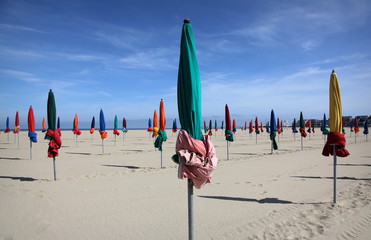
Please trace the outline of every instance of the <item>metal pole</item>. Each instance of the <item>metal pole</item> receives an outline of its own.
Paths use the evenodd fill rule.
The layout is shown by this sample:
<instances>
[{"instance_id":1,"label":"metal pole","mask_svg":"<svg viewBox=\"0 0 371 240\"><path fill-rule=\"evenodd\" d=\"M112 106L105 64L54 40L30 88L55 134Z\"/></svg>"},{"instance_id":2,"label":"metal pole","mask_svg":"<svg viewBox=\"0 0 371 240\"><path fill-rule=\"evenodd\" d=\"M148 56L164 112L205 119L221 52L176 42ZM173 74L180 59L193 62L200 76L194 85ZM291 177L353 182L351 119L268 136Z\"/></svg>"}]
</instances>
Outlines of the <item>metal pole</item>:
<instances>
[{"instance_id":1,"label":"metal pole","mask_svg":"<svg viewBox=\"0 0 371 240\"><path fill-rule=\"evenodd\" d=\"M258 134L256 134L256 145L257 143L257 138Z\"/></svg>"},{"instance_id":2,"label":"metal pole","mask_svg":"<svg viewBox=\"0 0 371 240\"><path fill-rule=\"evenodd\" d=\"M115 137L114 146L116 146L116 134Z\"/></svg>"},{"instance_id":3,"label":"metal pole","mask_svg":"<svg viewBox=\"0 0 371 240\"><path fill-rule=\"evenodd\" d=\"M53 163L54 177L54 181L56 181L56 170L55 161L55 157L53 157Z\"/></svg>"},{"instance_id":4,"label":"metal pole","mask_svg":"<svg viewBox=\"0 0 371 240\"><path fill-rule=\"evenodd\" d=\"M194 238L194 224L193 217L194 219L193 208L193 183L191 179L188 179L188 238L189 240L193 240Z\"/></svg>"},{"instance_id":5,"label":"metal pole","mask_svg":"<svg viewBox=\"0 0 371 240\"><path fill-rule=\"evenodd\" d=\"M334 189L333 202L335 205L336 201L336 182L337 178L336 171L337 160L336 151L336 144L333 144L333 169L334 179L334 183L333 181Z\"/></svg>"},{"instance_id":6,"label":"metal pole","mask_svg":"<svg viewBox=\"0 0 371 240\"><path fill-rule=\"evenodd\" d=\"M163 159L162 154L163 156L162 150L160 151L161 155L160 153L161 157L161 170L163 167Z\"/></svg>"},{"instance_id":7,"label":"metal pole","mask_svg":"<svg viewBox=\"0 0 371 240\"><path fill-rule=\"evenodd\" d=\"M104 139L102 139L102 154L104 154Z\"/></svg>"},{"instance_id":8,"label":"metal pole","mask_svg":"<svg viewBox=\"0 0 371 240\"><path fill-rule=\"evenodd\" d=\"M30 139L30 160L32 160L32 142Z\"/></svg>"},{"instance_id":9,"label":"metal pole","mask_svg":"<svg viewBox=\"0 0 371 240\"><path fill-rule=\"evenodd\" d=\"M271 141L271 154L273 154L273 141Z\"/></svg>"},{"instance_id":10,"label":"metal pole","mask_svg":"<svg viewBox=\"0 0 371 240\"><path fill-rule=\"evenodd\" d=\"M301 136L301 150L303 150L303 136Z\"/></svg>"},{"instance_id":11,"label":"metal pole","mask_svg":"<svg viewBox=\"0 0 371 240\"><path fill-rule=\"evenodd\" d=\"M19 133L17 133L18 137L17 135L18 143L18 150L20 148L19 135Z\"/></svg>"},{"instance_id":12,"label":"metal pole","mask_svg":"<svg viewBox=\"0 0 371 240\"><path fill-rule=\"evenodd\" d=\"M229 142L227 141L226 140L227 144L227 160L229 160Z\"/></svg>"}]
</instances>

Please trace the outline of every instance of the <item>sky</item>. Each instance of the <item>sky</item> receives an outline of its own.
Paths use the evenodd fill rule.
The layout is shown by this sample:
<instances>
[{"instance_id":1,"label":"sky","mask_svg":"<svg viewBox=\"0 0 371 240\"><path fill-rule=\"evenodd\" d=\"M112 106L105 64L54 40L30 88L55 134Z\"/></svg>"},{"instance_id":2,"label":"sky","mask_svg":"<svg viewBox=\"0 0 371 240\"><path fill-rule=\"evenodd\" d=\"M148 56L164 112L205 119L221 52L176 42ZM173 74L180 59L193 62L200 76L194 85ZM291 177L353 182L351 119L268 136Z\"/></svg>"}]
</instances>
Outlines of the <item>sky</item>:
<instances>
[{"instance_id":1,"label":"sky","mask_svg":"<svg viewBox=\"0 0 371 240\"><path fill-rule=\"evenodd\" d=\"M16 110L20 113L21 129L26 129L28 109L31 104L35 113L37 128L41 128L41 119L46 116L46 106L49 89L53 90L56 99L57 115L61 117L62 128L72 128L73 115L78 114L81 128L88 127L93 116L98 120L100 108L104 110L107 127L112 127L115 115L120 119L127 118L128 128L147 127L148 118L152 118L154 110L159 108L160 99L164 99L169 129L174 118L178 118L176 93L179 58L180 39L183 19L190 18L193 29L202 84L202 107L204 120L224 120L224 104L228 104L232 116L239 126L257 116L262 121L268 121L272 108L277 116L291 123L302 111L305 119L322 119L325 112L328 116L328 95L331 70L336 70L341 88L344 116L371 115L371 0L318 0L306 1L296 0L268 1L182 0L146 1L138 0L108 0L104 1L84 0L59 1L49 0L0 0L0 129L4 128L8 115L13 128Z\"/></svg>"}]
</instances>

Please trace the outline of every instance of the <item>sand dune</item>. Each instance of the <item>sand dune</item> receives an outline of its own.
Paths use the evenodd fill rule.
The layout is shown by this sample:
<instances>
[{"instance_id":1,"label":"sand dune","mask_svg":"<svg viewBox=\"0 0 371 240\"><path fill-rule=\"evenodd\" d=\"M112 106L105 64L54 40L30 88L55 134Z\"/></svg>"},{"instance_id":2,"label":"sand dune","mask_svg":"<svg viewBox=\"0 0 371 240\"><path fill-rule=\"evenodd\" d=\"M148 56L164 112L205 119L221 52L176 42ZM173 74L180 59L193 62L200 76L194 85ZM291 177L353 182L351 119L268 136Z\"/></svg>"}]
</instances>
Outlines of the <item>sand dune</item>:
<instances>
[{"instance_id":1,"label":"sand dune","mask_svg":"<svg viewBox=\"0 0 371 240\"><path fill-rule=\"evenodd\" d=\"M130 130L123 139L122 134L115 139L111 130L108 138L104 140L104 154L102 154L102 142L97 132L92 137L87 130L76 139L71 131L63 131L63 145L56 161L57 181L53 180L53 162L46 154L48 142L42 138L43 134L38 132L38 143L32 145L33 160L30 160L30 144L25 131L21 132L19 149L13 135L0 134L0 239L187 239L187 181L177 179L177 166L171 159L175 147L176 135L168 131L168 140L164 143L163 160L164 169L160 169L160 152L154 150L153 141L145 130ZM366 142L363 134L358 134L357 143L348 134L347 147L351 154L348 158L338 158L337 204L333 205L332 157L323 157L321 153L324 142L319 131L303 140L303 151L298 133L295 142L291 132L288 128L278 140L279 150L270 155L270 142L265 132L259 135L256 142L255 134L238 131L234 142L230 146L230 160L227 160L226 142L220 130L212 136L219 159L219 165L214 174L212 182L195 192L195 239L371 239L371 142Z\"/></svg>"}]
</instances>

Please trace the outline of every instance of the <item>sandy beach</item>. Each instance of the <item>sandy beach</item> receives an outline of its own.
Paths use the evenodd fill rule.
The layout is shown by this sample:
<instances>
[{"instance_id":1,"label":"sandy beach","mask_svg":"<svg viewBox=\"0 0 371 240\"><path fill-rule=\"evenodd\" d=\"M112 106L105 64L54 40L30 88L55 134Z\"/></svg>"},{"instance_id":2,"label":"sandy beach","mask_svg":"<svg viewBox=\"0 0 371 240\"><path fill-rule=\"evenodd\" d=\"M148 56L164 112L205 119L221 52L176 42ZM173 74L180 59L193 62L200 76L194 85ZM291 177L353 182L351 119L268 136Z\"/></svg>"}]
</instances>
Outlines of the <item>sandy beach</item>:
<instances>
[{"instance_id":1,"label":"sandy beach","mask_svg":"<svg viewBox=\"0 0 371 240\"><path fill-rule=\"evenodd\" d=\"M153 140L145 130L129 130L124 139L122 132L115 140L112 130L104 141L104 154L102 154L102 141L97 131L92 135L86 130L76 139L71 130L62 132L63 145L56 160L57 181L53 181L53 170L52 159L47 158L48 141L43 139L44 135L38 131L38 143L32 144L32 160L30 160L30 143L25 130L20 133L19 150L17 139L13 133L0 135L0 239L188 239L187 194L187 181L177 179L177 165L170 159L175 150L176 135L167 130L168 139L163 146L163 168L161 169L160 152L154 149ZM360 132L355 143L354 134L347 129L347 148L351 154L346 158L338 158L337 203L333 205L333 158L321 156L324 141L319 130L304 139L302 151L300 135L296 134L295 142L290 129L286 129L277 140L279 149L271 155L270 140L265 132L257 136L241 130L237 131L235 141L229 146L230 160L227 160L227 146L223 132L219 130L212 138L219 160L211 183L194 190L195 219L195 239L371 239L371 139L367 143L364 135Z\"/></svg>"}]
</instances>

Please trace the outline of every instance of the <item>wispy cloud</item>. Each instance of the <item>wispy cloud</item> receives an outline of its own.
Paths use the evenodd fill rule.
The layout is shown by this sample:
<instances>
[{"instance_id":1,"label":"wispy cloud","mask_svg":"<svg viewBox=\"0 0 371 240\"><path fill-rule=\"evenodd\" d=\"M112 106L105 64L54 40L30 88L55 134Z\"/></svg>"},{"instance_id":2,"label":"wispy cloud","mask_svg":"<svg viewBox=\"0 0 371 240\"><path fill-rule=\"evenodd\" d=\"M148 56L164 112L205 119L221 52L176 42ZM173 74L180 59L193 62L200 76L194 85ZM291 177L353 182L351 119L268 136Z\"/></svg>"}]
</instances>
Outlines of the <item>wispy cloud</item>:
<instances>
[{"instance_id":1,"label":"wispy cloud","mask_svg":"<svg viewBox=\"0 0 371 240\"><path fill-rule=\"evenodd\" d=\"M25 72L8 69L0 69L0 73L1 72L5 74L10 75L16 78L27 82L38 83L42 81L41 79L37 77L33 74Z\"/></svg>"},{"instance_id":2,"label":"wispy cloud","mask_svg":"<svg viewBox=\"0 0 371 240\"><path fill-rule=\"evenodd\" d=\"M122 58L118 61L123 65L121 66L125 68L146 69L171 69L177 67L177 61L171 61L177 59L173 52L178 52L173 49L169 48L158 48L156 49L150 49L143 51L137 52Z\"/></svg>"},{"instance_id":3,"label":"wispy cloud","mask_svg":"<svg viewBox=\"0 0 371 240\"><path fill-rule=\"evenodd\" d=\"M20 25L8 24L1 23L0 25L0 29L6 30L21 31L35 32L39 33L43 33L45 32L38 29L30 27Z\"/></svg>"}]
</instances>

